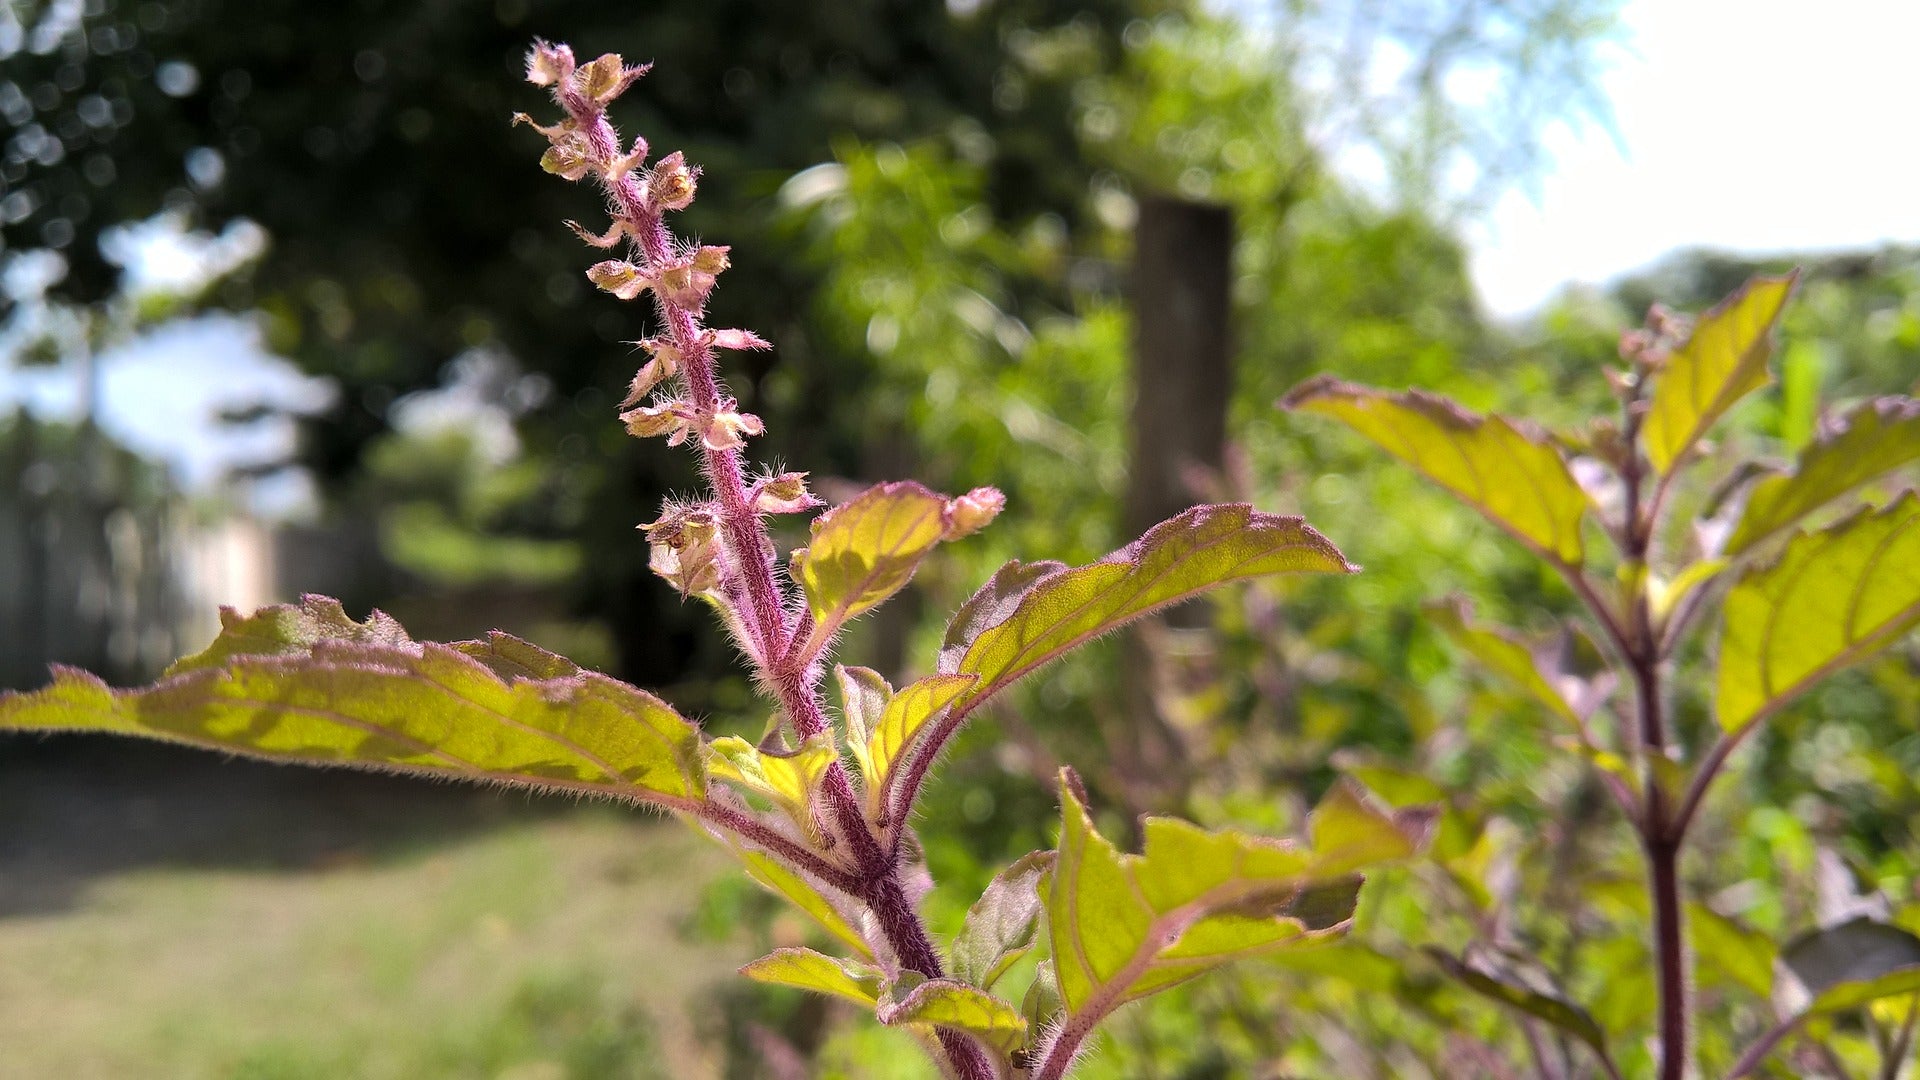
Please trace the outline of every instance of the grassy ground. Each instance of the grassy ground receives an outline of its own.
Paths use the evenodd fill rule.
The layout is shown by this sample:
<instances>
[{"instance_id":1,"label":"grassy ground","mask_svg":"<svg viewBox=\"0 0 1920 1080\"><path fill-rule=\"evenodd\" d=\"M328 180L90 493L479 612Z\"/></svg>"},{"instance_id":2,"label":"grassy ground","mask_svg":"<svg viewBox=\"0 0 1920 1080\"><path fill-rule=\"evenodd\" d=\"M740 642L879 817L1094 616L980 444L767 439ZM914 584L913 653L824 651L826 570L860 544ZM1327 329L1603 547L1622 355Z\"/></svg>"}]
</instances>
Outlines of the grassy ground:
<instances>
[{"instance_id":1,"label":"grassy ground","mask_svg":"<svg viewBox=\"0 0 1920 1080\"><path fill-rule=\"evenodd\" d=\"M512 826L382 865L346 866L300 873L217 870L144 870L102 881L67 912L0 919L0 1077L24 1080L141 1077L328 1078L715 1076L718 1067L700 1050L683 1006L731 976L742 955L686 943L676 929L719 864L717 854L686 830L592 813Z\"/></svg>"}]
</instances>

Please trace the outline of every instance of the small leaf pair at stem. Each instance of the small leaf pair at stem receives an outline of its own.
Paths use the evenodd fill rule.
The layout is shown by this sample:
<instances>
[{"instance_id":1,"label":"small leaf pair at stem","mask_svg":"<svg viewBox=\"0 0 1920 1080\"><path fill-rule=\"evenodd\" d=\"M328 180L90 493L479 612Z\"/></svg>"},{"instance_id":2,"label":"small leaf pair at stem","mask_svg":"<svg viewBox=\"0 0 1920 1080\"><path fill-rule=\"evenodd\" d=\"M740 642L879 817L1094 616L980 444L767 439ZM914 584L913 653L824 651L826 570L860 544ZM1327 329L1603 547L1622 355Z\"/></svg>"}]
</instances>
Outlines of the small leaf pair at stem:
<instances>
[{"instance_id":1,"label":"small leaf pair at stem","mask_svg":"<svg viewBox=\"0 0 1920 1080\"><path fill-rule=\"evenodd\" d=\"M1180 984L1235 959L1324 941L1349 929L1364 869L1400 861L1423 849L1433 818L1428 811L1388 812L1346 785L1337 786L1311 817L1308 845L1200 828L1171 818L1149 818L1143 823L1144 851L1123 856L1096 830L1075 781L1062 776L1063 817L1058 850L1030 854L1001 873L974 906L950 948L952 979L891 975L876 964L792 948L778 951L742 969L750 978L839 997L872 1008L883 1024L955 1029L981 1040L1002 1056L1005 1068L1021 1067L1038 1080L1064 1076L1097 1024L1118 1007ZM1036 969L1022 1008L991 993L1004 974L1041 943L1049 956Z\"/></svg>"},{"instance_id":2,"label":"small leaf pair at stem","mask_svg":"<svg viewBox=\"0 0 1920 1080\"><path fill-rule=\"evenodd\" d=\"M1707 437L1744 398L1768 384L1772 334L1798 277L1757 278L1690 328L1660 309L1621 342L1626 370L1609 372L1622 412L1579 436L1556 436L1522 421L1477 415L1443 398L1417 391L1389 392L1327 379L1310 380L1281 400L1285 408L1336 418L1447 489L1552 565L1589 609L1614 670L1581 679L1555 669L1518 635L1470 623L1459 605L1437 608L1435 621L1459 646L1566 723L1638 830L1648 856L1661 994L1660 1077L1677 1080L1689 1069L1685 913L1698 909L1710 934L1730 941L1742 935L1678 895L1676 861L1706 792L1740 741L1820 679L1887 647L1920 624L1920 497L1909 490L1805 531L1793 531L1848 495L1920 461L1920 404L1903 397L1867 402L1842 416L1785 471L1715 460ZM1689 754L1664 715L1678 645L1697 617L1717 598L1721 614L1713 698L1720 736ZM1587 1012L1564 998L1439 953L1441 967L1471 988L1589 1044L1610 1070L1605 1035ZM1690 532L1672 525L1684 484L1717 466L1722 475ZM1590 520L1613 542L1614 565L1597 565L1584 537ZM1839 999L1857 1005L1878 992L1854 988ZM1605 704L1611 724L1594 723Z\"/></svg>"}]
</instances>

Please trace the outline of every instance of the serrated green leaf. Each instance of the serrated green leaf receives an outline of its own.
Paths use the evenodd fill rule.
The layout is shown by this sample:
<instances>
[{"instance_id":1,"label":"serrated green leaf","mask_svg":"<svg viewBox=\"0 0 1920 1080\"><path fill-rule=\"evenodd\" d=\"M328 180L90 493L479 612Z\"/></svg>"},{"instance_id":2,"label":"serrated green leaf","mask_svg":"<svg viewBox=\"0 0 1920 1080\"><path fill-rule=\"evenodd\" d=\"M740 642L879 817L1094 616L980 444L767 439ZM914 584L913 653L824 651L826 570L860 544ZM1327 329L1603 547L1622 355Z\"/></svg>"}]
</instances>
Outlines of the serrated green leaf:
<instances>
[{"instance_id":1,"label":"serrated green leaf","mask_svg":"<svg viewBox=\"0 0 1920 1080\"><path fill-rule=\"evenodd\" d=\"M1772 941L1764 934L1718 912L1703 903L1688 903L1688 917L1691 928L1694 950L1705 966L1718 970L1733 982L1764 1000L1772 996L1775 951Z\"/></svg>"},{"instance_id":2,"label":"serrated green leaf","mask_svg":"<svg viewBox=\"0 0 1920 1080\"><path fill-rule=\"evenodd\" d=\"M1733 404L1770 381L1767 363L1771 350L1771 333L1799 276L1797 271L1782 277L1755 277L1714 309L1701 316L1688 340L1673 353L1657 376L1642 428L1642 442L1653 468L1665 475Z\"/></svg>"},{"instance_id":3,"label":"serrated green leaf","mask_svg":"<svg viewBox=\"0 0 1920 1080\"><path fill-rule=\"evenodd\" d=\"M807 948L790 947L779 949L740 968L740 973L759 982L790 987L840 997L870 1008L878 1007L885 984L885 974L879 967L861 961L832 957Z\"/></svg>"},{"instance_id":4,"label":"serrated green leaf","mask_svg":"<svg viewBox=\"0 0 1920 1080\"><path fill-rule=\"evenodd\" d=\"M1543 986L1531 985L1516 972L1496 962L1492 956L1483 952L1468 960L1456 957L1437 947L1427 946L1425 951L1444 972L1472 991L1515 1010L1536 1018L1581 1041L1604 1059L1608 1056L1605 1033L1588 1010L1568 1000L1557 991Z\"/></svg>"},{"instance_id":5,"label":"serrated green leaf","mask_svg":"<svg viewBox=\"0 0 1920 1080\"><path fill-rule=\"evenodd\" d=\"M969 707L1067 651L1144 614L1228 582L1264 575L1301 572L1348 573L1357 571L1333 545L1299 518L1259 513L1243 503L1195 507L1152 528L1135 543L1089 565L1032 576L1024 566L999 575L963 609L950 626L942 656L942 674L977 676L978 683L962 694L955 707ZM969 632L964 651L957 644Z\"/></svg>"},{"instance_id":6,"label":"serrated green leaf","mask_svg":"<svg viewBox=\"0 0 1920 1080\"><path fill-rule=\"evenodd\" d=\"M1839 497L1890 472L1920 460L1920 400L1895 396L1866 402L1844 417L1835 431L1803 450L1791 474L1767 477L1754 485L1736 528L1726 542L1725 553L1731 557L1747 551Z\"/></svg>"},{"instance_id":7,"label":"serrated green leaf","mask_svg":"<svg viewBox=\"0 0 1920 1080\"><path fill-rule=\"evenodd\" d=\"M824 736L809 741L796 751L785 753L763 750L735 735L711 740L707 745L707 769L711 776L771 800L814 839L819 840L819 827L814 815L814 797L821 779L839 755L830 739Z\"/></svg>"},{"instance_id":8,"label":"serrated green leaf","mask_svg":"<svg viewBox=\"0 0 1920 1080\"><path fill-rule=\"evenodd\" d=\"M1431 623L1440 629L1458 647L1494 672L1529 694L1576 730L1580 729L1581 719L1566 698L1541 672L1530 650L1512 634L1472 623L1464 602L1428 605L1425 610Z\"/></svg>"},{"instance_id":9,"label":"serrated green leaf","mask_svg":"<svg viewBox=\"0 0 1920 1080\"><path fill-rule=\"evenodd\" d=\"M920 1024L965 1032L981 1040L1004 1056L1017 1052L1026 1042L1027 1025L1019 1010L1012 1005L976 987L948 979L930 979L918 983L896 1001L890 995L879 1003L875 1017L888 1026Z\"/></svg>"},{"instance_id":10,"label":"serrated green leaf","mask_svg":"<svg viewBox=\"0 0 1920 1080\"><path fill-rule=\"evenodd\" d=\"M863 957L873 959L873 950L855 927L856 916L846 910L830 895L815 887L806 879L771 856L723 837L723 842L743 865L750 877L765 888L787 900L833 936L854 949Z\"/></svg>"},{"instance_id":11,"label":"serrated green leaf","mask_svg":"<svg viewBox=\"0 0 1920 1080\"><path fill-rule=\"evenodd\" d=\"M813 522L810 542L804 550L793 553L794 574L805 589L819 637L830 636L845 622L878 606L908 583L923 558L950 532L949 500L912 481L877 485L848 502L827 511Z\"/></svg>"},{"instance_id":12,"label":"serrated green leaf","mask_svg":"<svg viewBox=\"0 0 1920 1080\"><path fill-rule=\"evenodd\" d=\"M1716 713L1723 730L1737 731L1767 715L1828 674L1870 656L1920 624L1920 498L1910 492L1881 510L1861 512L1826 529L1793 537L1775 564L1749 571L1729 592L1723 607L1723 628L1719 650Z\"/></svg>"},{"instance_id":13,"label":"serrated green leaf","mask_svg":"<svg viewBox=\"0 0 1920 1080\"><path fill-rule=\"evenodd\" d=\"M938 659L938 669L943 672L957 671L961 660L975 639L985 630L1006 620L1030 588L1041 579L1069 568L1063 563L1049 559L1025 564L1019 560L1011 560L999 568L956 612L947 625Z\"/></svg>"},{"instance_id":14,"label":"serrated green leaf","mask_svg":"<svg viewBox=\"0 0 1920 1080\"><path fill-rule=\"evenodd\" d=\"M352 621L338 600L309 593L296 605L271 605L244 616L231 607L220 608L221 630L212 643L201 652L176 660L163 674L174 675L201 669L222 667L235 657L301 655L324 643L406 647L414 645L404 628L384 612L374 611L364 623Z\"/></svg>"},{"instance_id":15,"label":"serrated green leaf","mask_svg":"<svg viewBox=\"0 0 1920 1080\"><path fill-rule=\"evenodd\" d=\"M108 731L281 760L370 767L568 789L685 809L705 796L698 729L655 697L611 678L578 669L506 635L454 646L411 642L392 620L377 614L361 625L345 619L335 601L308 596L298 608L272 608L245 619L226 612L224 631L214 644L147 688L115 691L85 672L56 668L53 684L37 692L0 694L0 729ZM502 678L500 664L569 672L552 678Z\"/></svg>"},{"instance_id":16,"label":"serrated green leaf","mask_svg":"<svg viewBox=\"0 0 1920 1080\"><path fill-rule=\"evenodd\" d=\"M1054 851L1035 851L1021 858L997 874L969 910L962 928L950 947L950 960L956 979L988 991L1007 970L1032 949L1042 904L1039 886L1054 863Z\"/></svg>"},{"instance_id":17,"label":"serrated green leaf","mask_svg":"<svg viewBox=\"0 0 1920 1080\"><path fill-rule=\"evenodd\" d=\"M1348 801L1352 792L1338 796L1313 831L1333 844L1325 854L1298 844L1228 831L1211 833L1187 822L1165 818L1145 818L1143 854L1122 855L1096 831L1085 808L1063 780L1063 825L1056 865L1050 876L1045 904L1059 994L1069 1012L1095 1022L1123 1004L1179 984L1235 959L1339 935L1350 924L1360 878L1352 871L1377 855L1415 850L1423 840L1424 822L1416 827L1390 813ZM1398 842L1375 837L1398 833Z\"/></svg>"},{"instance_id":18,"label":"serrated green leaf","mask_svg":"<svg viewBox=\"0 0 1920 1080\"><path fill-rule=\"evenodd\" d=\"M1283 408L1316 413L1339 420L1468 503L1495 524L1542 555L1572 567L1583 561L1582 522L1591 502L1572 475L1560 450L1540 431L1498 415L1480 416L1443 397L1416 390L1394 393L1322 376L1297 386L1280 403Z\"/></svg>"}]
</instances>

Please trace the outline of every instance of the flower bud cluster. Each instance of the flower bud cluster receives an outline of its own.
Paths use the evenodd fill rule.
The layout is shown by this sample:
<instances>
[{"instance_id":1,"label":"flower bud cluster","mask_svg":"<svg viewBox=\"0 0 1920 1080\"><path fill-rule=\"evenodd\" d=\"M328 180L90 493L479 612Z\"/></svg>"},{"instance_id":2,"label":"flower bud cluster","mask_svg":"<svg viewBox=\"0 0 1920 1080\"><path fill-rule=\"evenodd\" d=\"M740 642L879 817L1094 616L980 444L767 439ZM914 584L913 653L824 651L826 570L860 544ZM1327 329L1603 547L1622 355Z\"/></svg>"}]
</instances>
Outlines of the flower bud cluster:
<instances>
[{"instance_id":1,"label":"flower bud cluster","mask_svg":"<svg viewBox=\"0 0 1920 1080\"><path fill-rule=\"evenodd\" d=\"M707 328L699 324L717 277L730 267L730 251L726 246L678 243L665 228L664 214L688 208L696 196L700 172L676 151L647 166L647 141L636 138L626 153L604 113L647 69L629 66L612 53L581 65L567 46L541 43L527 57L527 80L550 89L564 116L557 124L542 125L521 114L514 121L529 124L549 140L542 167L569 180L594 179L608 194L613 221L600 233L569 220L568 227L586 243L601 249L627 245L626 257L601 260L586 271L593 285L626 301L651 295L662 325L661 333L635 343L649 354L620 405L620 419L630 434L698 448L715 497L708 505L669 507L659 520L647 526L653 569L687 595L719 591L733 596L725 576L761 555L759 515L796 512L821 505L805 488L804 473L786 473L747 484L737 457L747 438L764 434L764 423L725 392L715 369L717 350L765 349L769 344L748 330ZM772 591L770 571L766 582L753 581L745 591L757 611L753 624L756 651L770 654L783 607Z\"/></svg>"}]
</instances>

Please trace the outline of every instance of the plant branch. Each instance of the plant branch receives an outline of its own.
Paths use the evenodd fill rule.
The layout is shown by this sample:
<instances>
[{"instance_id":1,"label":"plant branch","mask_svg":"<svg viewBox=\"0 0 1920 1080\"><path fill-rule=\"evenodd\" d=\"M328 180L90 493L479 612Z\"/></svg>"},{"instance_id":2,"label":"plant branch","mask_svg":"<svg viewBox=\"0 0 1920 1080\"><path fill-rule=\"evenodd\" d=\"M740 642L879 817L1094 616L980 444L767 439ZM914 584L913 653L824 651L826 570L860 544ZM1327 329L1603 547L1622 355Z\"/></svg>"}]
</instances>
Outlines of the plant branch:
<instances>
[{"instance_id":1,"label":"plant branch","mask_svg":"<svg viewBox=\"0 0 1920 1080\"><path fill-rule=\"evenodd\" d=\"M1780 1021L1749 1045L1727 1074L1725 1080L1739 1080L1753 1073L1770 1055L1778 1043L1795 1030L1806 1019L1805 1014L1798 1014L1786 1020Z\"/></svg>"},{"instance_id":2,"label":"plant branch","mask_svg":"<svg viewBox=\"0 0 1920 1080\"><path fill-rule=\"evenodd\" d=\"M642 70L622 68L617 57L603 58L576 74L570 52L541 46L533 59L555 64L554 96L570 118L555 140L585 164L576 175L593 174L611 203L616 225L605 242L626 236L642 261L629 271L649 284L664 331L663 336L686 386L688 419L675 438L694 440L721 541L717 581L701 583L718 591L742 627L742 646L764 684L775 694L800 743L830 734L815 667L793 663L796 641L804 632L774 569L774 548L745 476L738 432L758 432L737 414L717 375L712 333L700 324L706 289L724 264L724 249L707 271L680 249L664 221L664 211L691 202L694 173L675 156L657 165L644 183L635 170L646 154L642 143L625 159L604 107ZM805 868L864 902L902 967L933 979L944 974L926 931L903 886L896 853L884 850L867 822L844 764L836 757L822 777L821 795L839 836L848 844L855 870L821 873L825 861L748 818L709 809L707 817ZM942 1029L938 1039L959 1080L992 1080L995 1071L983 1047L970 1036ZM722 416L732 418L736 437L716 436ZM674 286L675 275L696 282L691 288ZM617 75L597 69L610 60ZM691 274L706 274L704 286Z\"/></svg>"}]
</instances>

